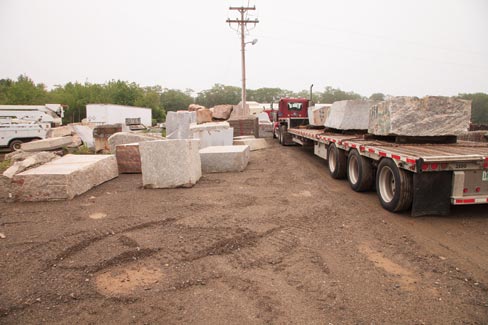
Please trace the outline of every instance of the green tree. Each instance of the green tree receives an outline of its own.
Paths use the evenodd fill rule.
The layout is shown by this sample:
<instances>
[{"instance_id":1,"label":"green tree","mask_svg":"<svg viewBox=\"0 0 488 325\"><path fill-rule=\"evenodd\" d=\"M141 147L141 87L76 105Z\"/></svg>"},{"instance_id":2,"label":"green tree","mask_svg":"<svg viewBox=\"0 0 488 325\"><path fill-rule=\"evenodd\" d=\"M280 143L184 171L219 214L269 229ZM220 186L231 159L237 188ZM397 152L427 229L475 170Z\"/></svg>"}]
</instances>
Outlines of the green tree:
<instances>
[{"instance_id":1,"label":"green tree","mask_svg":"<svg viewBox=\"0 0 488 325\"><path fill-rule=\"evenodd\" d=\"M278 88L260 88L253 90L251 89L247 90L247 100L254 101L261 103L266 103L277 102L280 98L287 97L293 92L285 90Z\"/></svg>"},{"instance_id":2,"label":"green tree","mask_svg":"<svg viewBox=\"0 0 488 325\"><path fill-rule=\"evenodd\" d=\"M363 97L362 96L354 92L350 91L351 92L346 92L337 88L333 88L329 86L327 86L324 91L320 96L320 102L323 103L332 103L336 101L355 99L360 99Z\"/></svg>"},{"instance_id":3,"label":"green tree","mask_svg":"<svg viewBox=\"0 0 488 325\"><path fill-rule=\"evenodd\" d=\"M190 95L191 91L189 88L186 92L180 90L172 89L164 89L160 96L160 103L163 108L167 111L187 110L189 105L193 103L193 99Z\"/></svg>"},{"instance_id":4,"label":"green tree","mask_svg":"<svg viewBox=\"0 0 488 325\"><path fill-rule=\"evenodd\" d=\"M484 93L473 93L469 94L459 94L458 97L462 99L472 100L472 110L471 119L472 123L477 124L484 124L488 125L488 94Z\"/></svg>"},{"instance_id":5,"label":"green tree","mask_svg":"<svg viewBox=\"0 0 488 325\"><path fill-rule=\"evenodd\" d=\"M196 103L208 107L212 107L216 105L223 104L230 104L234 105L238 104L241 100L241 88L232 86L227 86L220 84L215 84L211 89L205 90L199 93L196 99Z\"/></svg>"},{"instance_id":6,"label":"green tree","mask_svg":"<svg viewBox=\"0 0 488 325\"><path fill-rule=\"evenodd\" d=\"M17 79L17 81L13 81L9 79L4 79L0 80L0 100L2 104L25 105L46 104L48 97L48 93L43 83L35 84L28 76L20 75Z\"/></svg>"},{"instance_id":7,"label":"green tree","mask_svg":"<svg viewBox=\"0 0 488 325\"><path fill-rule=\"evenodd\" d=\"M379 101L384 101L385 99L385 95L382 93L373 93L369 98L369 99Z\"/></svg>"}]
</instances>

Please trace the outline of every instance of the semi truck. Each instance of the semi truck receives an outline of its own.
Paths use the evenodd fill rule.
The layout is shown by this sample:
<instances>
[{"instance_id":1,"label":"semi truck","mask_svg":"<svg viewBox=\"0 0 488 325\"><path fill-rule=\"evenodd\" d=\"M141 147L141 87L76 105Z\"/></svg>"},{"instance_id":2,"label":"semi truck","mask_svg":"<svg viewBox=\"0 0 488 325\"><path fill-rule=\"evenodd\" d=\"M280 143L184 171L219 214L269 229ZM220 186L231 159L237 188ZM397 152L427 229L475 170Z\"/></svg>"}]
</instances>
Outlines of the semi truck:
<instances>
[{"instance_id":1,"label":"semi truck","mask_svg":"<svg viewBox=\"0 0 488 325\"><path fill-rule=\"evenodd\" d=\"M63 105L57 104L47 104L43 105L0 105L0 122L4 122L8 123L9 120L15 120L21 123L28 123L32 122L49 123L53 127L62 125L62 119L64 116L64 109Z\"/></svg>"},{"instance_id":2,"label":"semi truck","mask_svg":"<svg viewBox=\"0 0 488 325\"><path fill-rule=\"evenodd\" d=\"M325 128L312 128L308 123L307 115L309 100L302 98L282 98L279 103L278 112L273 112L274 136L283 145L313 146L315 155L326 160L330 175L335 179L347 179L351 189L357 192L376 190L381 206L388 211L395 212L410 210L412 216L433 215L448 215L452 205L488 204L488 144L458 141L454 143L399 143L378 138L368 134L349 134Z\"/></svg>"}]
</instances>

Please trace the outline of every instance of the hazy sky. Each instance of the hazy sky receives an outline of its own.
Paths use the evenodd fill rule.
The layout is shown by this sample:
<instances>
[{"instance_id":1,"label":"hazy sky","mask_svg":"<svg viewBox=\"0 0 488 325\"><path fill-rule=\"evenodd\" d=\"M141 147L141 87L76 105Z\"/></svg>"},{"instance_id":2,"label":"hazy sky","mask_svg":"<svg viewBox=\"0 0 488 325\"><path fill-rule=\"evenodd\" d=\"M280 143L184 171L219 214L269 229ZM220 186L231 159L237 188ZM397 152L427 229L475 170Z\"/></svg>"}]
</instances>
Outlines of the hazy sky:
<instances>
[{"instance_id":1,"label":"hazy sky","mask_svg":"<svg viewBox=\"0 0 488 325\"><path fill-rule=\"evenodd\" d=\"M249 16L261 21L247 36L247 40L259 39L258 44L246 46L248 88L277 87L296 91L306 89L313 83L315 90L321 90L328 85L358 92L363 95L379 92L395 95L455 95L460 92L488 92L488 0L413 0L405 1L383 0L314 1L228 0L181 0L177 1L155 0L124 1L120 0L0 0L0 78L15 78L20 74L27 74L36 82L43 82L50 87L72 81L103 83L112 79L133 81L142 85L160 85L166 88L204 90L216 83L240 86L241 75L239 35L226 24L226 18L237 18L237 12L228 11L229 6L255 5L257 10Z\"/></svg>"}]
</instances>

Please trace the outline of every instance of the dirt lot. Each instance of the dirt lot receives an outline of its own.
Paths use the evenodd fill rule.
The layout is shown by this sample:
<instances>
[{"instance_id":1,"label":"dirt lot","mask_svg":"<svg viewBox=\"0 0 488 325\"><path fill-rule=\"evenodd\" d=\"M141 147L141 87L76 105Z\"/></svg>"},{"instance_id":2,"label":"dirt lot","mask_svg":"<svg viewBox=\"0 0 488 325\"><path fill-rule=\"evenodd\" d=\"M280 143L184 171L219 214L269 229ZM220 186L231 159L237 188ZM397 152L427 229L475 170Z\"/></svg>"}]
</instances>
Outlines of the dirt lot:
<instances>
[{"instance_id":1,"label":"dirt lot","mask_svg":"<svg viewBox=\"0 0 488 325\"><path fill-rule=\"evenodd\" d=\"M244 173L205 175L193 189L142 190L140 175L124 175L68 202L4 204L0 206L0 231L7 237L0 240L0 323L101 323L124 324L221 323L382 324L488 324L488 206L454 207L451 217L432 217L412 218L405 214L392 214L382 209L374 193L359 194L350 190L347 182L334 180L329 176L325 163L306 149L295 147L282 148L275 144L271 149L253 152L250 165Z\"/></svg>"}]
</instances>

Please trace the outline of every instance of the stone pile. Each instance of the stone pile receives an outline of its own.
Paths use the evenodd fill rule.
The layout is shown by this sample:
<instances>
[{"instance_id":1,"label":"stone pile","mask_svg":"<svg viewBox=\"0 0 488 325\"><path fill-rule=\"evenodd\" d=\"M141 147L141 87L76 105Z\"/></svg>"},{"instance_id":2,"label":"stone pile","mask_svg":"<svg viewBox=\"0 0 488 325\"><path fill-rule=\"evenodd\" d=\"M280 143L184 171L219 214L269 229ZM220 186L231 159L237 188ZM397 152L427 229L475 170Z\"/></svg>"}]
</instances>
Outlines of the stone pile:
<instances>
[{"instance_id":1,"label":"stone pile","mask_svg":"<svg viewBox=\"0 0 488 325\"><path fill-rule=\"evenodd\" d=\"M432 137L443 136L455 136L468 131L471 114L471 102L453 97L428 96L423 98L411 97L395 97L385 101L378 103L371 108L369 116L369 125L368 132L375 135L386 136Z\"/></svg>"}]
</instances>

